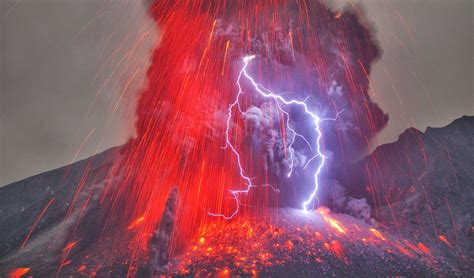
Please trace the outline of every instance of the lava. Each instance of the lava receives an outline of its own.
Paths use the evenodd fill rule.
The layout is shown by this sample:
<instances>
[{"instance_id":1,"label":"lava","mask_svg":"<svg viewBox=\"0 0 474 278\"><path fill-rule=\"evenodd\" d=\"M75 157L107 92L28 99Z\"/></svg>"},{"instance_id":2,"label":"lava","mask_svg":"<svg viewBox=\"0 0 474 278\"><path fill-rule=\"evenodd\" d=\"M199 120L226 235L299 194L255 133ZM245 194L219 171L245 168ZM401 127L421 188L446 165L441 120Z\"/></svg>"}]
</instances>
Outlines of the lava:
<instances>
[{"instance_id":1,"label":"lava","mask_svg":"<svg viewBox=\"0 0 474 278\"><path fill-rule=\"evenodd\" d=\"M381 240L385 241L386 240L385 237L383 237L381 233L375 229L373 228L368 229L378 238Z\"/></svg>"},{"instance_id":2,"label":"lava","mask_svg":"<svg viewBox=\"0 0 474 278\"><path fill-rule=\"evenodd\" d=\"M366 76L370 71L370 63L378 54L377 48L356 17L344 13L337 17L320 3L267 1L223 2L211 4L199 1L179 1L171 3L164 1L154 1L149 11L163 32L152 55L152 64L147 73L148 83L140 98L137 110L137 138L129 144L119 168L123 179L120 183L107 186L102 201L111 204L106 231L121 226L129 227L130 223L143 216L145 220L135 230L140 247L146 246L146 235L150 235L160 220L166 196L173 186L179 187L182 200L177 221L175 248L189 240L200 227L214 220L206 214L218 211L224 216L235 215L235 202L230 202L226 192L231 192L231 200L235 201L235 195L253 184L281 186L272 169L263 169L264 159L261 152L240 152L240 162L236 162L228 151L221 149L226 142L225 107L234 100L238 72L235 67L241 63L240 58L255 52L261 58L253 65L255 77L243 72L247 81L258 79L262 85L257 86L262 96L269 96L262 86L269 83L273 87L293 87L296 94L294 99L309 99L307 103L290 101L301 106L306 112L321 109L320 115L310 114L316 125L317 136L313 142L318 154L307 162L319 160L312 188L302 207L308 210L318 188L318 173L323 170L324 156L321 151L331 141L338 142L337 146L343 146L345 141L358 136L344 136L332 130L323 139L317 123L328 115L333 116L344 110L341 120L347 123L354 117L362 129L368 131L363 136L365 141L384 125L386 118L376 105L364 98L368 85ZM275 196L269 186L263 186L238 200L242 215L263 214L289 195ZM241 118L230 123L234 132L226 138L236 149L244 150L248 149L248 129ZM301 139L285 115L280 122L273 122L286 142L285 151L293 164L292 145L296 137ZM333 90L334 82L347 85L349 102L338 100L322 92ZM323 35L325 26L336 31L330 47L317 36L310 36L311 31ZM294 80L294 65L306 66L306 60L315 65L298 75L298 80ZM245 109L258 100L248 94L240 102L239 109ZM350 24L364 35L360 36L341 31ZM256 181L242 183L239 168ZM281 105L288 99L281 94L278 98ZM282 52L286 41L290 47L287 52ZM363 100L364 104L359 108L356 103ZM273 108L286 115L277 105ZM304 60L295 64L292 58ZM366 119L374 120L371 124L364 123ZM262 40L263 48L254 40ZM331 150L337 157L341 151ZM265 31L268 37L261 37ZM312 13L320 15L313 18Z\"/></svg>"},{"instance_id":3,"label":"lava","mask_svg":"<svg viewBox=\"0 0 474 278\"><path fill-rule=\"evenodd\" d=\"M20 278L22 277L30 271L30 268L22 267L24 268L18 268L11 270L8 274L8 278Z\"/></svg>"},{"instance_id":4,"label":"lava","mask_svg":"<svg viewBox=\"0 0 474 278\"><path fill-rule=\"evenodd\" d=\"M240 217L266 216L272 208L288 205L301 208L311 214L322 176L334 178L337 167L355 159L368 145L372 137L385 126L388 117L368 96L370 65L379 56L379 50L367 27L352 12L334 13L317 1L269 1L257 0L235 1L165 1L155 0L147 8L161 33L152 54L145 87L140 94L136 111L136 137L128 143L111 171L100 200L105 212L101 233L113 245L126 243L130 276L147 257L150 240L162 218L167 196L175 186L179 191L179 206L169 247L169 258L186 249L197 233L212 224L221 225L224 219L213 217L209 213L231 219L238 211ZM270 102L271 112L280 116L269 119L269 128L276 131L275 137L283 140L282 153L272 157L277 161L270 161L268 149L253 146L252 138L256 133L242 117L230 117L228 111L234 109L240 112L265 105L265 101ZM346 234L349 230L341 223L325 214L325 219L336 233ZM295 157L300 140L312 154L297 164ZM281 178L274 164L289 160L289 168L284 170L285 180ZM77 187L69 217L87 178L83 178ZM235 91L253 87L253 93L244 93L236 104ZM122 95L140 72L140 67L126 81ZM257 55L252 62L252 72L246 70L250 55ZM266 143L277 153L277 142L273 139ZM305 115L306 119L293 117L294 109ZM246 79L246 88L239 87L240 78ZM205 253L213 254L217 248L213 248ZM242 70L242 56L245 65ZM303 175L311 173L308 179Z\"/></svg>"},{"instance_id":5,"label":"lava","mask_svg":"<svg viewBox=\"0 0 474 278\"><path fill-rule=\"evenodd\" d=\"M258 0L224 1L183 0L169 1L145 1L160 33L152 54L145 87L139 92L136 113L136 136L125 145L106 178L93 177L91 159L69 196L55 195L44 200L21 239L20 253L29 254L29 238L48 229L40 229L44 214L65 203L69 204L63 223L76 221L60 247L56 276L63 270L69 274L115 276L118 272L132 278L159 261L171 275L206 276L271 276L283 269L313 276L324 276L329 268L334 276L351 276L351 270L374 263L369 269L358 269L357 274L373 271L379 276L392 275L379 270L380 265L395 271L417 268L421 273L436 271L435 262L443 255L432 245L453 248L462 245L458 240L458 224L446 196L444 200L451 222L451 230L442 229L434 211L440 204L428 186L434 160L419 132L415 132L414 150L419 152L420 161L411 161L400 152L393 156L403 167L399 172L409 174L408 186L383 186L392 183L391 177L385 178L381 157L370 155L355 172L357 177L366 175L347 196L363 195L376 211L387 205L398 235L394 236L386 222L378 226L369 211L363 221L346 215L335 214L318 204L337 206L336 201L348 201L346 197L337 199L329 186L340 184L349 191L352 183L349 164L359 160L369 147L374 136L386 125L388 117L368 95L371 65L381 52L367 25L357 11L334 12L315 0ZM426 211L431 227L421 227L422 232L435 234L434 241L405 239L402 230L405 219L395 212L401 205L413 205L417 211ZM113 109L117 109L126 93L145 68L139 67L127 78ZM458 192L463 179L457 177L455 159L444 144L444 149ZM19 262L8 277L20 277L35 272ZM176 209L166 210L168 197L174 192ZM86 214L99 206L97 219L84 219ZM75 153L74 159L96 130L92 129ZM411 204L404 202L406 194L423 196L423 200L409 199ZM83 191L97 179L103 183L88 192ZM90 241L87 235L92 230L100 235ZM411 173L415 167L422 167L418 176ZM132 50L119 63L129 60Z\"/></svg>"},{"instance_id":6,"label":"lava","mask_svg":"<svg viewBox=\"0 0 474 278\"><path fill-rule=\"evenodd\" d=\"M50 199L50 200L42 210L33 224L30 229L28 233L21 246L21 248L24 248L26 245L36 227L39 222L46 212L51 206L54 203L55 199L54 197Z\"/></svg>"},{"instance_id":7,"label":"lava","mask_svg":"<svg viewBox=\"0 0 474 278\"><path fill-rule=\"evenodd\" d=\"M312 275L321 275L325 265L331 265L336 268L354 268L357 260L361 253L370 254L374 261L387 261L406 260L411 263L418 264L425 264L426 268L436 269L430 260L431 254L425 251L429 248L422 243L415 245L406 240L401 240L386 233L386 234L352 218L333 214L328 211L324 214L316 213L303 214L295 210L282 209L278 216L266 217L245 217L237 216L227 222L211 224L199 232L198 238L194 239L194 245L186 250L171 266L171 275L193 275L202 276L222 273L224 271L232 276L239 275L270 275L272 269L284 269L290 265L301 265L303 269L306 265L314 271ZM358 226L360 230L351 230L346 233L339 233L324 217L329 217L343 226L349 226L352 222ZM414 252L423 258L415 257L408 249L414 248ZM376 236L371 240L370 235Z\"/></svg>"},{"instance_id":8,"label":"lava","mask_svg":"<svg viewBox=\"0 0 474 278\"><path fill-rule=\"evenodd\" d=\"M334 241L324 243L324 247L330 251L335 254L336 257L341 258L342 258L344 254L343 249L339 241L335 240L332 240Z\"/></svg>"},{"instance_id":9,"label":"lava","mask_svg":"<svg viewBox=\"0 0 474 278\"><path fill-rule=\"evenodd\" d=\"M440 235L439 234L438 239L448 246L448 247L452 247L450 242L446 239L446 237L442 235Z\"/></svg>"},{"instance_id":10,"label":"lava","mask_svg":"<svg viewBox=\"0 0 474 278\"><path fill-rule=\"evenodd\" d=\"M133 229L142 223L145 219L145 217L143 216L138 218L130 224L127 228L128 230L132 230Z\"/></svg>"}]
</instances>

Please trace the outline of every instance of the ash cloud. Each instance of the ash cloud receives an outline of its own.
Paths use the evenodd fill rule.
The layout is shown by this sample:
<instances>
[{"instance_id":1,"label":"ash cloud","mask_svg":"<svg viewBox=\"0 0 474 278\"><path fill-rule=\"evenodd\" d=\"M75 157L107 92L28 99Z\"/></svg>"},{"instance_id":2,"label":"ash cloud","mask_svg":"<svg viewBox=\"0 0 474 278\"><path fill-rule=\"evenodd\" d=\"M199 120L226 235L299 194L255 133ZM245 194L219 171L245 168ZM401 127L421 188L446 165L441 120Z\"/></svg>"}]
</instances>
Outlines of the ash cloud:
<instances>
[{"instance_id":1,"label":"ash cloud","mask_svg":"<svg viewBox=\"0 0 474 278\"><path fill-rule=\"evenodd\" d=\"M384 128L388 121L388 116L371 98L368 92L371 66L381 56L381 50L374 36L374 31L363 18L361 12L348 9L341 12L333 12L322 3L313 1L290 1L280 4L256 0L252 1L227 2L210 1L196 5L185 2L167 3L157 0L150 7L151 15L159 22L166 21L169 13L176 9L189 9L190 13L198 11L215 19L214 41L229 43L229 49L213 47L213 57L227 57L229 66L233 69L234 74L229 82L230 89L242 64L241 58L250 54L258 55L249 69L254 78L267 88L299 100L307 99L307 103L322 118L332 118L341 111L337 121L327 121L322 124L324 153L329 157L323 175L329 183L345 178L345 170L350 163L361 158L366 152L374 136ZM264 158L263 170L269 170L275 178L275 182L293 192L294 200L301 201L311 188L307 185L313 183L313 165L309 165L306 171L300 171L303 165L311 156L311 151L300 145L295 146L299 169L292 179L284 179L282 174L288 167L288 162L284 152L288 142L274 124L279 122L280 116L269 111L265 100L255 98L250 99L254 102L251 107L245 107L243 115L250 130L249 137L250 149L264 150ZM295 109L289 110L295 129L311 142L315 141L314 128L306 117ZM273 142L270 148L255 137L269 138ZM244 91L251 92L251 87L246 84ZM287 202L294 205L294 201Z\"/></svg>"},{"instance_id":2,"label":"ash cloud","mask_svg":"<svg viewBox=\"0 0 474 278\"><path fill-rule=\"evenodd\" d=\"M291 168L292 163L293 167L299 169L303 167L308 159L303 152L292 148L292 162L291 164L289 152L291 147L289 143L294 135L288 127L285 127L285 136L281 135L281 130L273 123L279 123L283 120L286 120L271 102L264 102L260 107L252 106L242 113L242 118L245 120L246 126L250 128L251 144L254 152L263 151L264 161L263 169L272 172L277 176L282 178L287 175Z\"/></svg>"},{"instance_id":3,"label":"ash cloud","mask_svg":"<svg viewBox=\"0 0 474 278\"><path fill-rule=\"evenodd\" d=\"M333 117L338 112L343 111L337 122L327 122L325 130L325 142L328 149L333 152L338 160L353 161L359 158L366 150L372 138L387 125L388 117L368 95L370 67L380 57L381 51L371 30L355 11L349 10L336 14L319 3L308 3L308 17L302 19L298 5L291 3L278 7L282 19L278 24L273 23L271 14L276 11L269 8L260 15L261 20L255 19L252 38L242 39L242 25L231 15L220 17L217 23L216 37L222 36L231 41L231 50L236 59L247 54L257 54L259 59L256 66L250 68L254 77L267 87L277 92L291 93L295 99L308 99L308 104L323 117ZM339 141L338 147L330 142Z\"/></svg>"},{"instance_id":4,"label":"ash cloud","mask_svg":"<svg viewBox=\"0 0 474 278\"><path fill-rule=\"evenodd\" d=\"M369 96L369 77L371 66L381 55L381 50L373 35L373 31L356 11L347 9L340 13L333 12L320 3L307 3L307 16L301 16L301 7L291 1L275 9L269 8L250 24L253 32L251 37L242 38L242 26L248 27L231 14L221 16L217 22L216 37L223 37L231 42L231 53L237 59L247 54L257 54L258 61L249 67L253 77L266 87L283 94L287 97L301 100L306 99L309 106L323 118L333 118L338 112L342 112L336 121L327 121L322 124L324 153L330 157L325 173L326 183L330 183L340 178L335 175L366 153L372 138L387 125L388 117ZM269 135L274 149L266 148L267 161L271 161L270 168L278 178L276 182L283 186L283 190L304 184L294 189L297 200L308 193L308 184L314 184L313 174L317 164L309 165L307 171L302 171L303 165L294 164L299 169L290 180L280 173L288 168L288 160L283 153L285 148L281 133L267 125ZM307 138L311 143L315 141L314 129L307 118L295 109L287 107L293 120L292 127ZM252 119L259 116L257 131L261 135L261 128L267 122L278 123L280 118L271 113L252 113ZM295 147L295 160L301 162L315 155L305 147ZM271 19L274 12L280 13L281 21L276 23ZM268 104L263 103L259 106L263 112L268 110ZM326 188L322 195L329 195L332 189ZM253 107L247 111L247 118L250 111L258 111ZM351 200L352 207L361 207ZM268 115L273 115L273 120L269 120ZM247 86L246 91L253 90ZM330 200L322 200L324 204ZM294 200L288 203L294 205Z\"/></svg>"}]
</instances>

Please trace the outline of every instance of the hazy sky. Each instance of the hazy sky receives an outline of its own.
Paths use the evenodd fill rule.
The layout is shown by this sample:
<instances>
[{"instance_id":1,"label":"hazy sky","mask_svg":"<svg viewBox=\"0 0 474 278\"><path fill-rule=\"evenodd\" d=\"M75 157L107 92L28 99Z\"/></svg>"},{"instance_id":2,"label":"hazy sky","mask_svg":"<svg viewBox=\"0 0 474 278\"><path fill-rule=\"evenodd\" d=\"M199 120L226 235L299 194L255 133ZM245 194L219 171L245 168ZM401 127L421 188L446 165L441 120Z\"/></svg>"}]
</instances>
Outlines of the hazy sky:
<instances>
[{"instance_id":1,"label":"hazy sky","mask_svg":"<svg viewBox=\"0 0 474 278\"><path fill-rule=\"evenodd\" d=\"M134 112L134 97L143 83L148 64L149 54L157 37L153 21L149 19L141 1L49 0L1 0L1 54L0 137L0 186L41 172L65 165L75 160L89 156L101 150L124 143L133 134Z\"/></svg>"},{"instance_id":2,"label":"hazy sky","mask_svg":"<svg viewBox=\"0 0 474 278\"><path fill-rule=\"evenodd\" d=\"M424 131L427 126L443 126L463 115L474 115L474 95L473 86L474 72L473 55L474 13L472 0L366 0L358 1L336 0L336 7L341 7L349 3L361 3L367 19L376 28L376 35L381 45L383 52L381 60L375 63L371 75L371 94L373 98L390 117L388 125L378 137L378 144L395 141L403 130L413 126Z\"/></svg>"},{"instance_id":3,"label":"hazy sky","mask_svg":"<svg viewBox=\"0 0 474 278\"><path fill-rule=\"evenodd\" d=\"M140 1L86 0L1 0L0 5L0 43L0 186L48 170L58 167L116 145L124 143L128 137L133 136L133 110L136 93L143 84L151 47L158 36ZM474 115L473 70L473 0L367 0L359 1L336 0L332 5L338 9L349 3L361 3L367 13L366 17L374 26L383 50L383 57L373 66L371 95L390 116L388 127L379 135L378 143L394 141L405 128L413 126L423 130L428 126L442 126L465 114Z\"/></svg>"}]
</instances>

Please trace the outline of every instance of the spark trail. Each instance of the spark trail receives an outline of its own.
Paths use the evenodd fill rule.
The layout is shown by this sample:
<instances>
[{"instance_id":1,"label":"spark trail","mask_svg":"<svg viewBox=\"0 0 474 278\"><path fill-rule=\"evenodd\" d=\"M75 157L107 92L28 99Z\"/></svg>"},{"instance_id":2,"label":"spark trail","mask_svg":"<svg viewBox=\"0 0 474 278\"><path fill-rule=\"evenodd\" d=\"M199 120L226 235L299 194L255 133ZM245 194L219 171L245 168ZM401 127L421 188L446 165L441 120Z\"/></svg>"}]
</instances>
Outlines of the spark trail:
<instances>
[{"instance_id":1,"label":"spark trail","mask_svg":"<svg viewBox=\"0 0 474 278\"><path fill-rule=\"evenodd\" d=\"M208 215L222 217L226 219L232 219L238 212L240 207L239 194L245 194L249 192L251 188L257 186L252 183L252 179L246 175L242 165L240 154L230 140L230 126L234 108L237 107L240 112L242 112L239 101L240 96L244 94L241 83L242 76L247 79L258 94L265 98L272 98L277 104L278 109L287 117L287 126L292 134L288 147L290 155L290 169L286 177L291 177L294 165L294 152L292 147L296 137L299 137L308 144L309 148L312 150L311 144L301 135L296 132L289 124L289 113L282 108L280 104L289 105L296 105L302 107L304 112L311 118L314 125L317 136L315 141L316 147L316 155L308 161L304 168L317 157L321 158L314 174L314 187L310 195L302 204L302 208L304 212L308 212L308 207L315 199L319 201L316 194L319 186L319 176L327 158L321 151L321 141L322 135L320 123L325 120L336 120L339 115L342 111L338 112L335 118L327 118L321 119L315 112L311 111L306 103L306 99L302 101L293 99L287 99L266 88L261 84L257 83L248 72L247 68L249 64L255 57L255 55L243 57L244 64L238 75L236 83L238 88L238 92L233 103L230 104L227 111L226 132L225 130L226 140L226 147L230 148L236 158L241 178L246 182L246 188L242 190L229 190L236 203L236 208L232 214L228 215L217 213L211 213L210 211ZM277 192L279 191L270 185L261 185L271 187L273 191Z\"/></svg>"}]
</instances>

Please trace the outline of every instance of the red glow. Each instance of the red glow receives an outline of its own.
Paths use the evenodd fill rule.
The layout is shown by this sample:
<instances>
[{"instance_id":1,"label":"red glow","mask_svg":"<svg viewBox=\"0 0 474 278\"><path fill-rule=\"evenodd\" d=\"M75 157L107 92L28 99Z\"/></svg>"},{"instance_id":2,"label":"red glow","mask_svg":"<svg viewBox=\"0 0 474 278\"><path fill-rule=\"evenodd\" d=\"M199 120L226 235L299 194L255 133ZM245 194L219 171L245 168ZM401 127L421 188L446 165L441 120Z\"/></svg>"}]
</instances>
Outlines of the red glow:
<instances>
[{"instance_id":1,"label":"red glow","mask_svg":"<svg viewBox=\"0 0 474 278\"><path fill-rule=\"evenodd\" d=\"M66 245L63 249L62 251L64 252L69 251L77 244L77 241L73 241L75 242L71 242Z\"/></svg>"},{"instance_id":2,"label":"red glow","mask_svg":"<svg viewBox=\"0 0 474 278\"><path fill-rule=\"evenodd\" d=\"M330 224L330 226L334 229L339 233L341 234L345 234L346 232L345 228L344 227L339 221L332 218L328 216L323 216L323 218L326 222Z\"/></svg>"},{"instance_id":3,"label":"red glow","mask_svg":"<svg viewBox=\"0 0 474 278\"><path fill-rule=\"evenodd\" d=\"M368 229L378 238L381 240L385 241L385 239L380 232L373 228Z\"/></svg>"},{"instance_id":4,"label":"red glow","mask_svg":"<svg viewBox=\"0 0 474 278\"><path fill-rule=\"evenodd\" d=\"M427 255L431 255L431 250L422 243L418 243L417 247L424 253Z\"/></svg>"},{"instance_id":5,"label":"red glow","mask_svg":"<svg viewBox=\"0 0 474 278\"><path fill-rule=\"evenodd\" d=\"M188 248L177 263L171 267L173 276L187 275L204 276L214 273L219 276L228 273L238 273L248 275L253 275L272 267L280 267L304 260L326 264L335 259L347 265L353 263L353 259L358 257L361 248L370 253L373 249L385 252L389 255L387 259L391 260L398 257L411 260L419 260L419 255L431 259L431 254L425 250L429 249L422 242L416 246L404 239L402 243L388 234L383 236L381 232L365 225L359 226L359 230L351 230L344 234L335 232L329 221L315 222L311 225L298 226L298 224L304 223L304 219L279 218L277 226L270 218L251 218L237 217L226 223L212 224L200 232L200 236L195 238L192 247ZM211 266L217 270L201 269L202 266ZM320 218L319 213L312 217ZM339 219L340 224L345 220ZM379 238L375 230L383 239Z\"/></svg>"},{"instance_id":6,"label":"red glow","mask_svg":"<svg viewBox=\"0 0 474 278\"><path fill-rule=\"evenodd\" d=\"M25 239L22 244L21 248L24 248L26 245L32 234L39 222L46 212L54 202L55 200L54 196L53 198L50 199L50 200L40 213L35 221L31 227Z\"/></svg>"},{"instance_id":7,"label":"red glow","mask_svg":"<svg viewBox=\"0 0 474 278\"><path fill-rule=\"evenodd\" d=\"M330 212L329 208L321 207L316 210L319 214L321 214L324 220L337 232L341 234L345 234L346 233L346 229L342 224L341 222L329 216Z\"/></svg>"},{"instance_id":8,"label":"red glow","mask_svg":"<svg viewBox=\"0 0 474 278\"><path fill-rule=\"evenodd\" d=\"M242 189L246 186L238 172L235 158L224 147L224 119L222 115L236 93L236 68L244 55L253 54L263 57L268 54L257 52L250 42L265 30L265 48L277 44L279 36L289 37L288 50L293 58L302 53L305 47L312 50L305 58L315 72L301 72L301 80L291 75L283 56L274 59L284 65L271 74L275 81L294 85L311 78L311 90L327 92L333 81L347 90L346 102L355 112L351 115L357 123L357 134L369 144L371 138L384 124L384 115L373 115L370 98L364 95L369 85L370 64L377 55L376 50L365 47L371 39L367 29L351 34L353 27L345 12L332 13L307 0L295 1L294 8L301 14L292 18L279 8L289 1L275 0L222 1L184 0L169 1L155 0L148 10L160 31L147 73L147 83L139 98L136 127L138 135L126 145L121 158L112 170L101 199L106 222L101 232L102 247L110 257L103 264L115 265L124 252L127 258L119 262L129 268L129 278L149 260L150 239L159 228L169 193L176 187L179 191L177 214L169 241L169 258L184 255L177 272L181 275L195 274L187 267L198 261L216 265L211 273L224 277L237 275L234 268L247 275L255 276L266 267L283 265L298 257L322 264L328 261L346 261L353 245L372 247L389 257L403 254L404 259L432 255L432 251L423 243L414 244L403 240L400 231L397 239L392 238L388 226L382 225L372 228L362 221L353 223L323 207L308 212L306 219L294 226L293 218L284 226L259 220L278 214L281 197L267 187L256 188L239 198L242 205L236 218L229 221L209 216L208 211L228 214L235 210L235 202L227 197L229 189ZM403 192L390 195L385 191L379 174L373 175L373 169L379 169L375 157L372 165L364 164L370 182L363 185L371 195L371 204L376 209L388 205L397 229L404 223L393 212L404 193L423 193L432 219L434 233L439 241L451 247L450 243L436 226L429 195L423 185L414 184ZM233 145L248 151L242 152L242 164L249 177L255 178L255 184L268 184L275 178L267 168L261 151L250 148L244 119L235 117L230 136ZM63 250L56 276L66 264L83 274L94 276L106 267L85 261L71 261L78 241L69 240ZM76 188L67 216L72 216L80 202L81 191L88 185L90 164ZM357 159L343 142L346 135L336 129L334 137L344 160L353 161ZM124 86L114 107L114 112L122 102L122 97L145 69L137 68L124 81ZM52 197L35 220L22 244L22 248L26 246L42 217L56 201ZM286 141L287 123L283 119L272 124L283 139L284 158L288 155ZM267 61L263 59L255 64L255 74L269 78ZM312 36L290 28L281 33L277 31L294 19ZM310 22L310 15L317 15L324 28L330 28L328 39L321 35L318 25ZM228 12L236 33L223 35L227 30L220 25ZM94 196L91 190L80 211L79 220ZM422 150L424 164L429 165L429 158L420 138L417 146ZM258 101L249 96L241 102L244 109ZM28 267L13 270L20 277L29 271ZM93 134L92 129L80 146L75 157ZM456 228L447 199L445 199L455 234ZM336 102L321 110L340 109ZM328 47L326 40L336 42Z\"/></svg>"},{"instance_id":9,"label":"red glow","mask_svg":"<svg viewBox=\"0 0 474 278\"><path fill-rule=\"evenodd\" d=\"M20 278L24 276L24 275L30 271L30 268L17 268L12 270L8 273L8 277L11 278Z\"/></svg>"},{"instance_id":10,"label":"red glow","mask_svg":"<svg viewBox=\"0 0 474 278\"><path fill-rule=\"evenodd\" d=\"M397 242L396 246L399 250L402 253L409 257L413 257L413 256L408 250L398 243Z\"/></svg>"},{"instance_id":11,"label":"red glow","mask_svg":"<svg viewBox=\"0 0 474 278\"><path fill-rule=\"evenodd\" d=\"M128 226L128 230L130 230L136 227L140 224L145 220L145 216L144 218L143 216L138 218L134 221Z\"/></svg>"},{"instance_id":12,"label":"red glow","mask_svg":"<svg viewBox=\"0 0 474 278\"><path fill-rule=\"evenodd\" d=\"M335 240L334 240L329 243L325 243L325 247L332 252L339 258L342 258L344 254L343 251L343 249L339 241Z\"/></svg>"},{"instance_id":13,"label":"red glow","mask_svg":"<svg viewBox=\"0 0 474 278\"><path fill-rule=\"evenodd\" d=\"M450 243L446 238L444 235L440 235L439 234L438 239L448 246L448 247L452 247Z\"/></svg>"},{"instance_id":14,"label":"red glow","mask_svg":"<svg viewBox=\"0 0 474 278\"><path fill-rule=\"evenodd\" d=\"M333 13L317 2L297 1L293 4L300 10L292 16L281 10L288 1L216 1L182 1L154 1L148 10L161 31L152 56L151 65L147 72L147 83L139 99L137 110L137 138L128 144L122 160L118 162L111 175L121 177L120 181L108 184L100 201L109 207L103 234L113 234L117 241L127 241L130 253L130 276L138 263L145 256L150 238L159 225L169 192L176 186L179 190L178 212L170 248L170 257L213 224L222 225L222 219L208 216L208 212L219 212L227 215L235 210L236 203L228 198L228 189L242 189L246 186L239 175L235 158L223 147L225 136L225 122L222 114L236 94L236 68L245 54L266 55L250 43L265 30L265 42L269 47L277 43L281 35L289 39L291 56L295 57L296 51L306 52L308 62L318 73L319 78L315 80L312 73L302 73L302 79L312 80L308 86L322 92L329 90L335 79L347 85L349 102L359 123L368 134L356 134L366 141L385 124L383 112L368 106L366 97L360 108L355 101L368 89L369 64L379 53L363 27L361 34L353 35L346 27L354 19ZM239 197L240 203L252 205L240 207L239 217L266 216L270 207L278 207L280 197L268 187L261 187ZM241 153L245 173L255 178L255 184L268 184L275 178L265 166L263 151L251 151ZM244 119L237 118L232 122L231 141L239 149L248 148ZM271 79L297 87L298 83L284 66L272 73ZM335 24L330 33L335 36L331 48L317 35L308 36L303 29L318 35L326 22ZM338 234L347 235L347 227L324 211L319 210L324 220ZM236 34L223 35L222 16L229 11ZM266 61L255 63L255 72L268 79ZM279 31L285 26L296 19L302 27L298 30ZM337 256L342 255L342 248L337 241L329 241L329 245ZM284 121L272 123L285 139L286 128ZM137 69L125 82L124 93L141 70ZM192 248L197 251L208 243L208 239L203 237ZM309 14L318 14L323 24L311 22ZM340 111L338 105L327 99L329 110ZM337 134L342 153L346 152L341 134ZM286 58L276 52L274 59L284 64ZM207 246L204 255L216 252L215 246ZM241 105L250 106L253 100L250 95ZM296 243L291 241L281 245L288 249ZM330 70L336 66L343 67L336 74ZM248 236L252 236L258 231L247 229ZM258 258L268 260L268 254L260 254ZM322 234L314 234L315 239L323 239ZM273 236L279 235L280 231L272 231ZM355 36L358 40L352 50ZM75 195L81 191L82 182ZM382 115L370 115L374 111ZM337 48L336 55L332 48Z\"/></svg>"}]
</instances>

